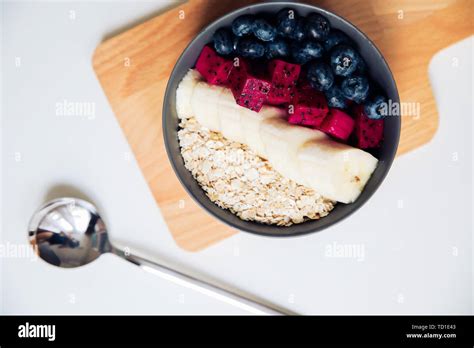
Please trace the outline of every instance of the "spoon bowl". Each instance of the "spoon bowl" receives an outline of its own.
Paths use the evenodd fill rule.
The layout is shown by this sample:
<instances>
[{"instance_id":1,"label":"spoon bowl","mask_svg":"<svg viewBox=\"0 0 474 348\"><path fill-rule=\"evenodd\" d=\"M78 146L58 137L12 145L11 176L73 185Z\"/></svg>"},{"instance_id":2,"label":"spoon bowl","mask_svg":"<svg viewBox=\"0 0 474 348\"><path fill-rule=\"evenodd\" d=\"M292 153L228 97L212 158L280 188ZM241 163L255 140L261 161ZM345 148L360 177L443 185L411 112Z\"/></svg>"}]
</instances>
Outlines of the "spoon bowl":
<instances>
[{"instance_id":1,"label":"spoon bowl","mask_svg":"<svg viewBox=\"0 0 474 348\"><path fill-rule=\"evenodd\" d=\"M78 267L92 262L102 254L113 250L108 238L106 227L95 207L91 203L75 198L60 198L51 201L42 206L34 215L29 224L29 234L30 242L37 250L40 257L47 262L56 266L67 268Z\"/></svg>"}]
</instances>

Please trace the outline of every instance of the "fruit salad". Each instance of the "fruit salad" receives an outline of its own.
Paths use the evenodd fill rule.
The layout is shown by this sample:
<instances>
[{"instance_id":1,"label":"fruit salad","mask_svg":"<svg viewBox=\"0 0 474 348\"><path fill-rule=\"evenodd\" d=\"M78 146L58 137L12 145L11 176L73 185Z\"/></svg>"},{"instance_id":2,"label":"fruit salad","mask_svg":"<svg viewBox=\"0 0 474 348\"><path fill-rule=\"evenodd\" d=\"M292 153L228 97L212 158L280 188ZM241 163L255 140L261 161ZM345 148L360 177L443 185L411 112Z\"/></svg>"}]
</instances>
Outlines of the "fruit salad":
<instances>
[{"instance_id":1,"label":"fruit salad","mask_svg":"<svg viewBox=\"0 0 474 348\"><path fill-rule=\"evenodd\" d=\"M230 27L219 28L214 34L211 41L203 47L195 63L180 83L176 93L177 114L181 121L178 136L185 164L213 202L246 220L286 226L326 216L337 202L349 204L357 199L376 168L378 161L370 151L379 148L383 141L386 96L368 74L369 69L351 38L341 31L332 27L328 19L317 13L301 17L292 8L285 8L270 17L246 14L235 18Z\"/></svg>"}]
</instances>

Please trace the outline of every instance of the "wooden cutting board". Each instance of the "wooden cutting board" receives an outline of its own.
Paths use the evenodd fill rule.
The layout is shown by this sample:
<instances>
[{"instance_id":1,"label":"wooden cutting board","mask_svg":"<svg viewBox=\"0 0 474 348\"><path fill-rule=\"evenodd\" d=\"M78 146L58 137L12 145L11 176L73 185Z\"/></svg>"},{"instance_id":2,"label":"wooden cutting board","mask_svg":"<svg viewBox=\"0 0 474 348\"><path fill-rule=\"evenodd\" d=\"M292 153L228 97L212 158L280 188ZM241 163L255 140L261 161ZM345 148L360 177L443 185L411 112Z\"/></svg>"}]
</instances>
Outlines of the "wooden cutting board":
<instances>
[{"instance_id":1,"label":"wooden cutting board","mask_svg":"<svg viewBox=\"0 0 474 348\"><path fill-rule=\"evenodd\" d=\"M187 251L197 251L237 233L209 215L194 202L183 189L174 174L165 152L161 127L161 114L164 91L172 68L185 47L203 27L229 11L257 1L191 0L104 42L96 48L93 58L93 67L141 170L177 244ZM339 14L357 26L371 38L382 52L394 74L402 102L420 102L422 115L418 118L403 117L399 155L412 150L430 141L438 128L438 116L427 74L429 61L435 53L446 46L472 34L472 13L473 1L390 0L325 0L309 2Z\"/></svg>"}]
</instances>

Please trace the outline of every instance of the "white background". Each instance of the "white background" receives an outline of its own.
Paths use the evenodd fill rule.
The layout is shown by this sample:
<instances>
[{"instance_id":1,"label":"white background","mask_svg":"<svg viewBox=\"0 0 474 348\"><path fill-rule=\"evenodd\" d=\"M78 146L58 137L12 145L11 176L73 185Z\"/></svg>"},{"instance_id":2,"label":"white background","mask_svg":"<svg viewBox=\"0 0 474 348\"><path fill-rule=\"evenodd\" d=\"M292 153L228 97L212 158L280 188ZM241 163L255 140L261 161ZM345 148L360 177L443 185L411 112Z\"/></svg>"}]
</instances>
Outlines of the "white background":
<instances>
[{"instance_id":1,"label":"white background","mask_svg":"<svg viewBox=\"0 0 474 348\"><path fill-rule=\"evenodd\" d=\"M96 203L108 225L113 242L120 247L128 246L134 252L204 278L215 280L300 313L330 314L347 313L472 313L472 228L472 40L468 40L437 55L430 64L430 74L440 115L440 128L431 143L397 159L388 177L372 199L352 217L321 233L290 239L272 239L241 233L198 253L189 253L178 248L171 237L92 70L91 61L93 50L103 39L158 13L172 3L160 1L132 3L122 1L100 2L2 2L2 193L2 246L26 244L27 240L27 225L32 212L48 198L78 192ZM8 254L1 257L1 313L244 313L231 306L160 279L112 255L105 255L92 264L79 269L58 269L43 262ZM56 102L95 102L95 118L56 115ZM360 257L331 257L328 250L351 245L364 249Z\"/></svg>"}]
</instances>

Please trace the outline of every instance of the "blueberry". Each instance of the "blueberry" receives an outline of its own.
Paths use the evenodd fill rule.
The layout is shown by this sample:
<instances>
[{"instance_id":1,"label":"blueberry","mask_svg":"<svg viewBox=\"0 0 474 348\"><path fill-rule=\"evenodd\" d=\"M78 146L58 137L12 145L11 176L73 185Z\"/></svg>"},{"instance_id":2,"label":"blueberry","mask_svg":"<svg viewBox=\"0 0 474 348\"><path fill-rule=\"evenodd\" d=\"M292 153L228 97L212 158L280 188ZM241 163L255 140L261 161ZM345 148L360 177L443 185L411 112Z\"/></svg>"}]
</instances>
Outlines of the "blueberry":
<instances>
[{"instance_id":1,"label":"blueberry","mask_svg":"<svg viewBox=\"0 0 474 348\"><path fill-rule=\"evenodd\" d=\"M263 19L256 19L253 24L253 26L252 30L255 37L263 41L272 41L276 36L276 29L265 20Z\"/></svg>"},{"instance_id":2,"label":"blueberry","mask_svg":"<svg viewBox=\"0 0 474 348\"><path fill-rule=\"evenodd\" d=\"M306 17L305 29L309 38L320 40L324 40L328 35L330 31L331 27L329 21L323 16L317 13L312 13Z\"/></svg>"},{"instance_id":3,"label":"blueberry","mask_svg":"<svg viewBox=\"0 0 474 348\"><path fill-rule=\"evenodd\" d=\"M330 67L330 66L323 62L319 61L314 61L316 62L312 62L308 68L307 74L307 78L309 82L312 87L319 91L325 91L329 89L333 85L334 81L334 76Z\"/></svg>"},{"instance_id":4,"label":"blueberry","mask_svg":"<svg viewBox=\"0 0 474 348\"><path fill-rule=\"evenodd\" d=\"M244 57L253 59L262 57L265 53L265 48L264 44L253 38L248 37L250 38L244 38L240 39L237 45L237 53Z\"/></svg>"},{"instance_id":5,"label":"blueberry","mask_svg":"<svg viewBox=\"0 0 474 348\"><path fill-rule=\"evenodd\" d=\"M379 119L383 118L388 115L388 108L387 101L385 97L380 95L378 95L366 102L364 106L364 110L367 116L368 117L372 119Z\"/></svg>"},{"instance_id":6,"label":"blueberry","mask_svg":"<svg viewBox=\"0 0 474 348\"><path fill-rule=\"evenodd\" d=\"M343 32L337 29L332 29L329 34L324 41L324 46L325 50L329 52L332 48L338 45L342 44L351 45L352 43L351 39Z\"/></svg>"},{"instance_id":7,"label":"blueberry","mask_svg":"<svg viewBox=\"0 0 474 348\"><path fill-rule=\"evenodd\" d=\"M233 36L233 51L236 52L237 52L238 43L240 39L241 38L237 36Z\"/></svg>"},{"instance_id":8,"label":"blueberry","mask_svg":"<svg viewBox=\"0 0 474 348\"><path fill-rule=\"evenodd\" d=\"M252 31L253 25L255 18L253 15L242 15L238 17L232 22L232 30L234 34L235 35L241 37L250 34Z\"/></svg>"},{"instance_id":9,"label":"blueberry","mask_svg":"<svg viewBox=\"0 0 474 348\"><path fill-rule=\"evenodd\" d=\"M294 29L289 35L289 38L296 41L301 41L306 37L305 30L305 21L302 19L297 19L295 28Z\"/></svg>"},{"instance_id":10,"label":"blueberry","mask_svg":"<svg viewBox=\"0 0 474 348\"><path fill-rule=\"evenodd\" d=\"M327 101L329 107L335 108L346 109L348 106L348 101L344 95L340 87L334 84L332 84L334 85L325 92L325 93Z\"/></svg>"},{"instance_id":11,"label":"blueberry","mask_svg":"<svg viewBox=\"0 0 474 348\"><path fill-rule=\"evenodd\" d=\"M223 28L219 28L214 34L212 38L216 52L222 55L228 55L232 53L234 51L233 46L233 36L230 30Z\"/></svg>"},{"instance_id":12,"label":"blueberry","mask_svg":"<svg viewBox=\"0 0 474 348\"><path fill-rule=\"evenodd\" d=\"M360 59L357 65L357 67L355 73L361 75L365 75L367 72L367 65L363 58L361 56Z\"/></svg>"},{"instance_id":13,"label":"blueberry","mask_svg":"<svg viewBox=\"0 0 474 348\"><path fill-rule=\"evenodd\" d=\"M291 47L292 55L296 63L300 64L304 64L308 62L313 59L322 57L324 50L322 46L319 42L313 41L308 40L301 43L293 43Z\"/></svg>"},{"instance_id":14,"label":"blueberry","mask_svg":"<svg viewBox=\"0 0 474 348\"><path fill-rule=\"evenodd\" d=\"M368 79L362 76L352 76L344 79L341 85L342 91L345 97L358 103L363 102L367 98L369 90L369 83Z\"/></svg>"},{"instance_id":15,"label":"blueberry","mask_svg":"<svg viewBox=\"0 0 474 348\"><path fill-rule=\"evenodd\" d=\"M266 46L266 50L265 54L267 59L271 59L279 57L284 57L288 56L290 51L289 46L285 40L281 39L275 39L274 41L270 42L268 42Z\"/></svg>"},{"instance_id":16,"label":"blueberry","mask_svg":"<svg viewBox=\"0 0 474 348\"><path fill-rule=\"evenodd\" d=\"M290 37L295 29L297 25L297 16L296 11L290 8L284 8L278 12L276 16L277 20L277 33L282 36L286 37Z\"/></svg>"},{"instance_id":17,"label":"blueberry","mask_svg":"<svg viewBox=\"0 0 474 348\"><path fill-rule=\"evenodd\" d=\"M361 60L360 56L355 49L347 45L339 45L334 47L330 55L330 63L332 68L335 75L344 76L348 76L356 71L357 67Z\"/></svg>"},{"instance_id":18,"label":"blueberry","mask_svg":"<svg viewBox=\"0 0 474 348\"><path fill-rule=\"evenodd\" d=\"M301 46L304 52L306 53L313 58L319 58L323 56L324 51L323 47L319 42L313 41L304 41Z\"/></svg>"}]
</instances>

